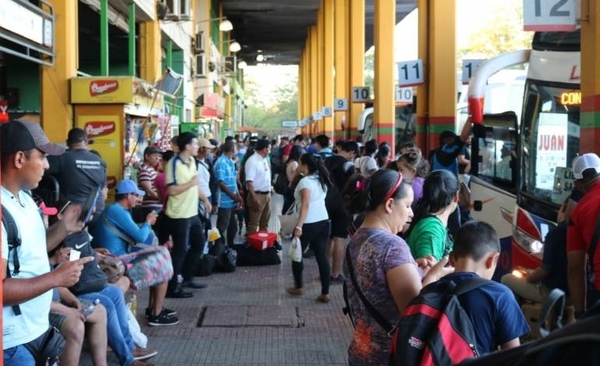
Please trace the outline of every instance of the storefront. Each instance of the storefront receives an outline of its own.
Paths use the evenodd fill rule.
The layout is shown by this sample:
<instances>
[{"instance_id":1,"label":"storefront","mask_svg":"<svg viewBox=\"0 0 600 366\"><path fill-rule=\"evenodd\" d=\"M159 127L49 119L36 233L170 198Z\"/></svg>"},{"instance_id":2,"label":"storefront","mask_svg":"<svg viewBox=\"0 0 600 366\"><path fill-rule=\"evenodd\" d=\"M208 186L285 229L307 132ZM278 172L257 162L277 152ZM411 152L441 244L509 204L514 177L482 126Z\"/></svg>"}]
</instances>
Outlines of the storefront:
<instances>
[{"instance_id":1,"label":"storefront","mask_svg":"<svg viewBox=\"0 0 600 366\"><path fill-rule=\"evenodd\" d=\"M35 115L33 119L39 120L40 106L40 65L53 66L55 54L54 43L54 34L55 22L54 13L51 6L43 1L46 5L43 9L25 0L0 0L0 123L26 115Z\"/></svg>"},{"instance_id":2,"label":"storefront","mask_svg":"<svg viewBox=\"0 0 600 366\"><path fill-rule=\"evenodd\" d=\"M136 179L138 165L143 159L143 150L151 144L164 150L168 149L171 136L171 116L165 113L164 94L155 90L149 83L134 77L125 76L123 77L85 77L71 79L71 102L74 106L75 126L82 128L87 132L88 138L93 140L92 149L97 151L107 163L107 173L109 185L109 196L113 193L112 189L118 180L125 178Z\"/></svg>"},{"instance_id":3,"label":"storefront","mask_svg":"<svg viewBox=\"0 0 600 366\"><path fill-rule=\"evenodd\" d=\"M199 125L200 134L207 138L214 138L218 140L223 140L225 131L222 128L225 115L224 113L225 107L225 99L216 93L205 93L199 99L200 105L196 107L194 119Z\"/></svg>"}]
</instances>

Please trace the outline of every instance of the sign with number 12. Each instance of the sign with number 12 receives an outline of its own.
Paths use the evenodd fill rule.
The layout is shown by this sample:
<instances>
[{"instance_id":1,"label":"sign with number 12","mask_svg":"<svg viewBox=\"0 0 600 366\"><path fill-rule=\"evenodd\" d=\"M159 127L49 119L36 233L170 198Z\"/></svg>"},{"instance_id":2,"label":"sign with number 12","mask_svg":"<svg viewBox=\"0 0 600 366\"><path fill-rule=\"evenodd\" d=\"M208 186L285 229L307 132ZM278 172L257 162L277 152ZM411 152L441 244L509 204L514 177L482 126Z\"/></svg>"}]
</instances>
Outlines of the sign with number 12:
<instances>
[{"instance_id":1,"label":"sign with number 12","mask_svg":"<svg viewBox=\"0 0 600 366\"><path fill-rule=\"evenodd\" d=\"M579 1L575 0L523 0L524 31L576 31L577 21L579 17Z\"/></svg>"}]
</instances>

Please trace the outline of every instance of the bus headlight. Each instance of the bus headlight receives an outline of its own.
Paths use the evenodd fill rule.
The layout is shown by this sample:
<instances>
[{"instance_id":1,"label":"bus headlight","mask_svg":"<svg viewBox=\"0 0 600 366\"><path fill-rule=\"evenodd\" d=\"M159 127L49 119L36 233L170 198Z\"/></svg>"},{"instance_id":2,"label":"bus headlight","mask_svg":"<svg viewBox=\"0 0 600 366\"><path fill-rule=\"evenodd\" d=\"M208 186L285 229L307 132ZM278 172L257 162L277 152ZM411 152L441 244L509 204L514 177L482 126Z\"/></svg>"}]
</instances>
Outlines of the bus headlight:
<instances>
[{"instance_id":1,"label":"bus headlight","mask_svg":"<svg viewBox=\"0 0 600 366\"><path fill-rule=\"evenodd\" d=\"M533 238L518 228L513 231L513 238L516 243L525 250L530 253L534 254L539 253L543 251L543 243L538 240Z\"/></svg>"}]
</instances>

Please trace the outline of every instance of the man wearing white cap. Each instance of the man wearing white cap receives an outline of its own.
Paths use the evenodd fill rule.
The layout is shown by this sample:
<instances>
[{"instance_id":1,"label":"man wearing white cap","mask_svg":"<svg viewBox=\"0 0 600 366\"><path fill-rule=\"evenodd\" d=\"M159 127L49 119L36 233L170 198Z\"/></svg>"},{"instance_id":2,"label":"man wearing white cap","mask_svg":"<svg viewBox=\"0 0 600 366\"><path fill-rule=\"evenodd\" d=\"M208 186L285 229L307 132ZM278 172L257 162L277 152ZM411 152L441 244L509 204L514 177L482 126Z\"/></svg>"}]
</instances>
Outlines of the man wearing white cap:
<instances>
[{"instance_id":1,"label":"man wearing white cap","mask_svg":"<svg viewBox=\"0 0 600 366\"><path fill-rule=\"evenodd\" d=\"M575 317L579 316L586 310L586 306L592 306L600 297L600 250L595 250L600 234L598 222L600 214L600 158L594 153L587 153L574 158L572 168L576 186L584 195L575 208L571 215L567 230L568 285L571 299L575 312ZM589 255L592 273L586 273L586 255ZM590 281L585 280L593 275Z\"/></svg>"}]
</instances>

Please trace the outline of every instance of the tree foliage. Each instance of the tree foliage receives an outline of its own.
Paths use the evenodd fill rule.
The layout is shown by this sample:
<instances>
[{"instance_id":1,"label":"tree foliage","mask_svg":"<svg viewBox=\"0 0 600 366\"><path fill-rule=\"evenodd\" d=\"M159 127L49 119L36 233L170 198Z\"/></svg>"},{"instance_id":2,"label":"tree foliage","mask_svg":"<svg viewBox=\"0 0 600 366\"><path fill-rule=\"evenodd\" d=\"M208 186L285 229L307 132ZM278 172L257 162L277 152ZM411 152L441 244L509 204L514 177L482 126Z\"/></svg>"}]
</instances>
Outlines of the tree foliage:
<instances>
[{"instance_id":1,"label":"tree foliage","mask_svg":"<svg viewBox=\"0 0 600 366\"><path fill-rule=\"evenodd\" d=\"M478 31L471 34L468 41L468 46L458 50L457 54L459 62L466 58L490 58L505 53L521 49L530 49L533 33L523 31L523 15L522 2L508 1L504 1L495 3L489 12L490 16L490 20Z\"/></svg>"},{"instance_id":2,"label":"tree foliage","mask_svg":"<svg viewBox=\"0 0 600 366\"><path fill-rule=\"evenodd\" d=\"M270 93L266 93L264 89L256 80L249 78L245 79L245 94L248 106L244 113L244 125L250 127L256 128L259 134L273 135L274 133L278 133L282 130L281 123L283 121L298 120L297 113L298 102L297 83L297 75L287 75Z\"/></svg>"}]
</instances>

